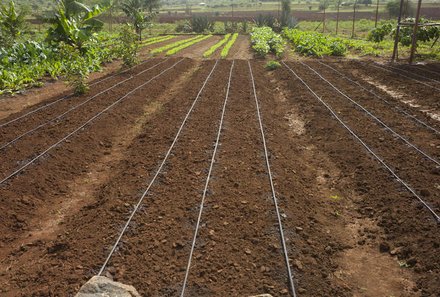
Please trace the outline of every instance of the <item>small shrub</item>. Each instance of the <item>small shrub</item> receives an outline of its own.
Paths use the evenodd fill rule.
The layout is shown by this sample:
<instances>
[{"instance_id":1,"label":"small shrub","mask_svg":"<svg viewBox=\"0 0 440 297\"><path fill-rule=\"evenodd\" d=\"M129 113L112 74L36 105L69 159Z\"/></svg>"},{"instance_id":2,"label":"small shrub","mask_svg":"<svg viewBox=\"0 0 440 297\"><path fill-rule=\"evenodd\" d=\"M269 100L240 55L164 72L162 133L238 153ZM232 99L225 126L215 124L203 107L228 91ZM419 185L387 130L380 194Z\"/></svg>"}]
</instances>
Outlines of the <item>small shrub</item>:
<instances>
[{"instance_id":1,"label":"small shrub","mask_svg":"<svg viewBox=\"0 0 440 297\"><path fill-rule=\"evenodd\" d=\"M64 57L65 61L64 68L65 66L66 79L68 83L73 89L75 95L79 95L83 94L88 91L89 87L87 81L90 72L88 62L86 58L82 55L78 48L75 47L62 42L60 44L60 54Z\"/></svg>"},{"instance_id":2,"label":"small shrub","mask_svg":"<svg viewBox=\"0 0 440 297\"><path fill-rule=\"evenodd\" d=\"M271 60L266 63L265 68L272 71L282 66L281 65L278 61Z\"/></svg>"},{"instance_id":3,"label":"small shrub","mask_svg":"<svg viewBox=\"0 0 440 297\"><path fill-rule=\"evenodd\" d=\"M196 16L191 19L191 25L192 31L197 33L210 32L213 30L214 24L207 16Z\"/></svg>"},{"instance_id":4,"label":"small shrub","mask_svg":"<svg viewBox=\"0 0 440 297\"><path fill-rule=\"evenodd\" d=\"M391 31L392 33L393 26L392 24L387 22L380 26L371 30L369 33L367 37L367 40L376 42L376 43L380 42L384 40L385 36L390 35Z\"/></svg>"},{"instance_id":5,"label":"small shrub","mask_svg":"<svg viewBox=\"0 0 440 297\"><path fill-rule=\"evenodd\" d=\"M137 40L137 34L134 33L130 25L124 25L121 30L118 39L118 54L122 59L125 67L130 67L134 66L137 62L137 55L139 47Z\"/></svg>"}]
</instances>

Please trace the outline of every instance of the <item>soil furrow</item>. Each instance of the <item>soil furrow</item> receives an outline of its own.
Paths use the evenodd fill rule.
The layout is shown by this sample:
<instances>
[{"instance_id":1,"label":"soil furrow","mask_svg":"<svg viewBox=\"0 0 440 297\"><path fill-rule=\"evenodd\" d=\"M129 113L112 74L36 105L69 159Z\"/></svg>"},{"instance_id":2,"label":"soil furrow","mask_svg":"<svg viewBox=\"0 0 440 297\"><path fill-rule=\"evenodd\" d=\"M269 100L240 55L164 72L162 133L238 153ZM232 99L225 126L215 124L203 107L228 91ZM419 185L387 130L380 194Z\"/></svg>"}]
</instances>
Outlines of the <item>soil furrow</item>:
<instances>
[{"instance_id":1,"label":"soil furrow","mask_svg":"<svg viewBox=\"0 0 440 297\"><path fill-rule=\"evenodd\" d=\"M209 162L225 95L229 70L231 62L221 61L207 85L185 127L160 179L154 184L141 212L137 214L133 222L133 227L127 235L118 255L113 258L107 271L116 271L115 278L134 284L141 294L148 296L177 296L181 289L183 280L199 204ZM140 259L132 255L142 255Z\"/></svg>"},{"instance_id":2,"label":"soil furrow","mask_svg":"<svg viewBox=\"0 0 440 297\"><path fill-rule=\"evenodd\" d=\"M437 188L438 178L436 164L421 155L412 148L408 146L401 140L397 138L386 130L379 124L375 122L361 110L354 107L353 104L339 94L321 80L307 68L299 64L294 70L298 75L304 79L306 83L313 87L314 91L335 110L348 125L371 147L383 158L385 162L391 166L400 177L411 185L438 211L440 206L438 200L440 194ZM433 140L429 137L425 137L424 142L429 144Z\"/></svg>"},{"instance_id":3,"label":"soil furrow","mask_svg":"<svg viewBox=\"0 0 440 297\"><path fill-rule=\"evenodd\" d=\"M433 253L433 249L440 246L438 229L431 215L380 166L378 162L372 159L361 145L356 142L342 126L333 119L323 105L317 101L293 75L289 75L287 69L281 69L276 75L285 87L286 101L290 102L301 116L304 123L304 138L312 142L312 146L304 146L297 149L299 153L316 155L311 163L312 170L317 170L316 183L320 189L323 185L330 190L325 196L316 197L311 193L309 198L316 201L321 208L327 206L327 214L321 217L315 208L307 218L312 228L304 238L310 249L314 250L322 240L310 238L310 232L314 233L313 229L325 227L326 233L334 238L324 250L317 251L323 254L311 252L311 257L330 255L331 263L323 266L330 268L333 272L323 276L321 282L332 282L366 296L398 295L403 296L429 296L438 290L438 281L440 276L439 259ZM365 136L368 143L377 139L377 128ZM306 289L310 296L319 296L340 295L326 293L316 294L312 286ZM320 161L327 159L333 166L333 172L326 169ZM314 83L311 87L316 91L322 84ZM304 281L305 286L315 285L314 281ZM311 269L310 275L321 268L316 266ZM426 181L421 178L418 186L422 186ZM298 203L304 207L311 202ZM300 67L296 64L293 69L297 71ZM390 151L383 156L390 157ZM316 261L308 261L314 266ZM357 122L353 119L350 125ZM344 112L341 117L347 117Z\"/></svg>"},{"instance_id":4,"label":"soil furrow","mask_svg":"<svg viewBox=\"0 0 440 297\"><path fill-rule=\"evenodd\" d=\"M160 65L156 68L129 81L95 98L84 105L76 109L57 121L49 124L25 136L3 150L2 158L2 162L0 166L0 172L3 172L2 177L6 177L18 167L22 166L43 151L52 144L80 126L90 118L126 94L146 81L152 78L175 63L177 61L171 60ZM140 93L146 89L155 86L158 80L163 79L163 77L159 77L135 92ZM179 74L185 67L182 63L177 65L175 69L168 70ZM122 104L131 100L131 94ZM114 109L118 110L119 104ZM169 72L163 75L170 75ZM62 109L61 113L66 111ZM17 135L13 134L12 138Z\"/></svg>"},{"instance_id":5,"label":"soil furrow","mask_svg":"<svg viewBox=\"0 0 440 297\"><path fill-rule=\"evenodd\" d=\"M436 159L440 159L440 137L431 131L423 128L413 120L396 111L395 109L390 109L386 103L377 99L369 93L361 89L356 85L351 84L342 78L332 77L332 71L326 67L315 63L305 63L326 79L347 96L362 106L396 132L429 155ZM348 102L350 101L335 90L326 82L320 78L317 74L313 73L318 81L321 81L323 85L328 87L335 94ZM355 108L360 110L360 106Z\"/></svg>"},{"instance_id":6,"label":"soil furrow","mask_svg":"<svg viewBox=\"0 0 440 297\"><path fill-rule=\"evenodd\" d=\"M279 232L266 170L262 144L248 66L246 61L236 61L231 86L217 157L209 187L209 194L206 199L205 206L188 281L187 296L248 296L266 293L282 296L288 294L287 271L282 254Z\"/></svg>"},{"instance_id":7,"label":"soil furrow","mask_svg":"<svg viewBox=\"0 0 440 297\"><path fill-rule=\"evenodd\" d=\"M71 197L85 196L84 203L74 212L69 214L60 222L60 229L48 238L34 238L25 244L26 250L16 249L3 257L2 266L8 266L11 261L18 261L1 277L0 282L7 284L7 296L72 296L83 282L95 274L107 255L109 246L113 244L122 224L138 199L139 195L168 148L183 118L204 80L213 66L213 62L206 62L199 67L180 72L177 76L171 73L173 78L157 84L156 89L161 91L148 90L148 97L155 98L156 104L160 104L158 111L149 115L129 141L110 138L118 131L121 138L130 131L129 126L143 117L150 108L144 94L139 94L123 109L113 113L91 129L78 135L78 141L67 144L52 159L52 167L47 161L42 171L28 171L42 190L41 197L37 197L32 188L20 187L22 196L27 196L30 203L41 205L41 200L54 203L59 203ZM119 160L102 165L108 176L96 181L98 170L91 170L94 162L102 163L106 155L122 145ZM14 232L25 234L34 228L26 223L28 214L12 209L25 222ZM71 170L76 172L79 178L72 186L64 184L72 178ZM81 179L83 184L92 184L88 189L75 189ZM114 132L114 122L119 122L118 129ZM187 68L194 64L187 60ZM13 240L12 233L9 237L9 243ZM9 193L12 199L17 196ZM68 167L75 164L74 169ZM27 188L29 193L24 193Z\"/></svg>"}]
</instances>

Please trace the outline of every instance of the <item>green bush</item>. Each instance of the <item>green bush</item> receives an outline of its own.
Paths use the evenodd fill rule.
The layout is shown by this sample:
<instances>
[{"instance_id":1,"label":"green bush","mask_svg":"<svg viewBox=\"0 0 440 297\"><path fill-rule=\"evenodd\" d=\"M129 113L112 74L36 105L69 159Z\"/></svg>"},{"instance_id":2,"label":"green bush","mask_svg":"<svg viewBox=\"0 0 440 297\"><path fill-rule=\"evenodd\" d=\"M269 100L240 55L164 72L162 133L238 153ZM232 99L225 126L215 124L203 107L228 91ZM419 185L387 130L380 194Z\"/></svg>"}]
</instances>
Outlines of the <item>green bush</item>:
<instances>
[{"instance_id":1,"label":"green bush","mask_svg":"<svg viewBox=\"0 0 440 297\"><path fill-rule=\"evenodd\" d=\"M367 37L367 40L376 42L380 42L384 40L385 36L389 35L392 32L393 26L391 23L387 22L383 24L382 25L375 28L370 31Z\"/></svg>"},{"instance_id":2,"label":"green bush","mask_svg":"<svg viewBox=\"0 0 440 297\"><path fill-rule=\"evenodd\" d=\"M264 57L270 52L272 52L278 56L281 56L284 51L285 43L281 35L276 33L269 27L254 27L250 35L251 39L252 48L255 50L258 55Z\"/></svg>"},{"instance_id":3,"label":"green bush","mask_svg":"<svg viewBox=\"0 0 440 297\"><path fill-rule=\"evenodd\" d=\"M118 40L118 54L122 59L125 67L130 67L134 66L137 62L137 56L139 45L137 41L138 35L134 31L130 25L126 25L122 27Z\"/></svg>"},{"instance_id":4,"label":"green bush","mask_svg":"<svg viewBox=\"0 0 440 297\"><path fill-rule=\"evenodd\" d=\"M277 61L271 60L266 63L265 68L272 71L273 70L277 69L277 68L281 67L281 64Z\"/></svg>"}]
</instances>

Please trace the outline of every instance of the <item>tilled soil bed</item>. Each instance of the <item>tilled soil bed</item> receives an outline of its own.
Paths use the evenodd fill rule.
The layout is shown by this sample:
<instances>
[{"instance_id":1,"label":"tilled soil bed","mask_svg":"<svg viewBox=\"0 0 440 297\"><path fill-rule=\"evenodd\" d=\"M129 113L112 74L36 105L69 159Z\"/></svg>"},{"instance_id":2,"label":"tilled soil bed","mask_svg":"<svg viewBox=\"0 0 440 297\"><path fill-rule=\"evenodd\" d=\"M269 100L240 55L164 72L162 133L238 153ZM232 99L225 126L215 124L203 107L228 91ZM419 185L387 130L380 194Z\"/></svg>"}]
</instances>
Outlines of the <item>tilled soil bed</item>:
<instances>
[{"instance_id":1,"label":"tilled soil bed","mask_svg":"<svg viewBox=\"0 0 440 297\"><path fill-rule=\"evenodd\" d=\"M1 150L0 183L0 232L0 296L73 296L84 282L98 273L140 198L145 197L103 271L103 275L134 286L144 296L180 296L186 275L185 296L248 296L266 293L276 296L292 296L285 255L291 267L297 296L437 296L440 291L440 229L433 215L376 160L335 118L317 96L369 147L436 212L440 213L439 136L434 132L440 125L430 114L438 112L438 95L410 80L402 90L398 85L408 82L404 77L376 69L369 63L359 67L358 62L324 61L345 75L339 75L321 63L314 61L289 62L274 71L266 71L262 60L201 60L173 57L150 59L126 73L118 74L98 84L85 96L66 98L29 116L24 114L57 99L51 98L1 120L0 125L21 116L19 120L0 127L0 146L13 142ZM417 74L429 69L428 82L435 84L437 65L418 66ZM272 194L262 137L263 131L277 200ZM404 102L395 92L403 92L408 99L421 101L431 111ZM255 79L256 95L261 113L262 131L259 122L250 69ZM284 231L286 251L281 240L276 204ZM352 82L366 85L388 104ZM214 149L216 154L210 171ZM393 130L385 128L377 119ZM201 205L203 209L197 225Z\"/></svg>"}]
</instances>

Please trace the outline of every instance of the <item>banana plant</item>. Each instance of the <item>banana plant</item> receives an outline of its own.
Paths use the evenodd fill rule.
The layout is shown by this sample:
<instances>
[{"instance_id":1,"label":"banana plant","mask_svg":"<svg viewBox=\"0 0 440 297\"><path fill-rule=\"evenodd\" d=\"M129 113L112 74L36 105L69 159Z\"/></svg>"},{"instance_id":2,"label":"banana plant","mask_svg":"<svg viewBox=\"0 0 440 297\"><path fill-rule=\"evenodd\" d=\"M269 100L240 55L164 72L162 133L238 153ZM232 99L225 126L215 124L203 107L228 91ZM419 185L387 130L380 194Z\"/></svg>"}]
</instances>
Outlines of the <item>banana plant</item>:
<instances>
[{"instance_id":1,"label":"banana plant","mask_svg":"<svg viewBox=\"0 0 440 297\"><path fill-rule=\"evenodd\" d=\"M58 43L63 42L81 49L86 42L96 37L96 32L102 29L103 25L102 21L95 19L112 6L110 1L103 2L100 6L99 4L89 7L79 1L73 0L57 0L57 8L54 17L50 20L53 25L48 31L48 41Z\"/></svg>"}]
</instances>

